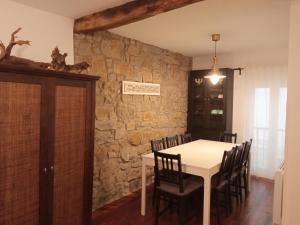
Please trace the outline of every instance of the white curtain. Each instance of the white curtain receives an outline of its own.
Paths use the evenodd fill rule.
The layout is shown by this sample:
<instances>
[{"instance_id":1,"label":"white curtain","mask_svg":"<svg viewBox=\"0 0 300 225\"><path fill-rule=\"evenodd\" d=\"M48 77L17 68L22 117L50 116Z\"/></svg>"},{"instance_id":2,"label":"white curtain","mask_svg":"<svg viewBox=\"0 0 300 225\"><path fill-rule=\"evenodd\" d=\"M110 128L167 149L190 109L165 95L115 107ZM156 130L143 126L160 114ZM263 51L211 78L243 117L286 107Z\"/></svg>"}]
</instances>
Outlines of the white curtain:
<instances>
[{"instance_id":1,"label":"white curtain","mask_svg":"<svg viewBox=\"0 0 300 225\"><path fill-rule=\"evenodd\" d=\"M276 170L280 166L283 161L284 155L285 133L286 110L287 90L287 66L282 66L254 66L246 68L241 77L235 74L234 95L233 124L233 131L238 133L238 142L243 142L251 138L253 139L253 143L251 151L251 174L272 179Z\"/></svg>"}]
</instances>

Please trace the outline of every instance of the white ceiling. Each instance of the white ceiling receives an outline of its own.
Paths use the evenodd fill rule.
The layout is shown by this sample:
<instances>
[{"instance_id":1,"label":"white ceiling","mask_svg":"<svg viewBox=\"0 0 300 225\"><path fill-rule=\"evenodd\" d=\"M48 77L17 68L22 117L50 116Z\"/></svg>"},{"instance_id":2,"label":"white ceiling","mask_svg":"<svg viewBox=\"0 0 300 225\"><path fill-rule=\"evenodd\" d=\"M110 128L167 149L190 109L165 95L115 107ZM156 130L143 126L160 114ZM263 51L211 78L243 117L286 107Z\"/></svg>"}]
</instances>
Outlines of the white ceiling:
<instances>
[{"instance_id":1,"label":"white ceiling","mask_svg":"<svg viewBox=\"0 0 300 225\"><path fill-rule=\"evenodd\" d=\"M117 6L126 3L132 0L11 0L25 5L26 5L43 10L54 13L60 15L72 18L78 18L96 12L101 11L105 9Z\"/></svg>"},{"instance_id":2,"label":"white ceiling","mask_svg":"<svg viewBox=\"0 0 300 225\"><path fill-rule=\"evenodd\" d=\"M213 43L210 36L213 33L221 33L221 40L218 45L218 53L225 53L240 52L263 49L287 48L288 44L289 16L289 10L290 0L207 0L202 2L197 3L140 21L111 30L112 32L150 44L181 53L190 56L205 55L213 53ZM40 0L13 0L21 3L69 17L76 18L111 7L128 2L128 0L55 0L48 1Z\"/></svg>"},{"instance_id":3,"label":"white ceiling","mask_svg":"<svg viewBox=\"0 0 300 225\"><path fill-rule=\"evenodd\" d=\"M211 54L214 50L210 35L213 33L221 33L221 40L218 44L218 52L228 53L270 48L283 48L288 46L289 16L289 0L207 0L179 9L175 10L141 21L127 25L111 30L112 32L158 46L190 56L203 55Z\"/></svg>"}]
</instances>

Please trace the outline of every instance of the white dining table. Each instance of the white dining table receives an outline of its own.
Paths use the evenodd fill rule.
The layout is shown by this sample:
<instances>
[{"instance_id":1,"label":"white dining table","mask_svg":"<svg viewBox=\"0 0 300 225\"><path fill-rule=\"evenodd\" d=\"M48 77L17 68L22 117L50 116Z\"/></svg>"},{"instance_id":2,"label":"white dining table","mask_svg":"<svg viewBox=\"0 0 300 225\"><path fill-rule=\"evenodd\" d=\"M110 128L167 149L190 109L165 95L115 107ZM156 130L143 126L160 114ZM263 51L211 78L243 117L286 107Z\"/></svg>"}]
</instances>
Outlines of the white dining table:
<instances>
[{"instance_id":1,"label":"white dining table","mask_svg":"<svg viewBox=\"0 0 300 225\"><path fill-rule=\"evenodd\" d=\"M225 151L230 150L239 144L226 143L214 141L202 140L199 140L180 145L160 151L164 153L175 154L180 154L182 163L182 170L183 172L195 175L200 176L204 179L204 194L203 221L203 225L210 225L210 211L211 181L211 177L216 174L219 170L221 163L224 150ZM146 214L146 166L153 167L154 165L154 154L150 153L142 156L142 181L141 204L141 216Z\"/></svg>"}]
</instances>

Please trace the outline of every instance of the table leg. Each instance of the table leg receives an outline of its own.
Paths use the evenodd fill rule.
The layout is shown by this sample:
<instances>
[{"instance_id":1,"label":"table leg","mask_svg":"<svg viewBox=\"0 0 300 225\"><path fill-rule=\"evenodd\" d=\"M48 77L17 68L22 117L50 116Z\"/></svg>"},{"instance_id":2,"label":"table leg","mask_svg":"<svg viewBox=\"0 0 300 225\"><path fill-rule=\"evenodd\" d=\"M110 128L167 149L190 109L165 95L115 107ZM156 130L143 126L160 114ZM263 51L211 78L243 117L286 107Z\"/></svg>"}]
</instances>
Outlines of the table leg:
<instances>
[{"instance_id":1,"label":"table leg","mask_svg":"<svg viewBox=\"0 0 300 225\"><path fill-rule=\"evenodd\" d=\"M211 191L211 180L210 176L203 177L204 179L204 199L203 216L203 225L209 225L210 223L210 209Z\"/></svg>"},{"instance_id":2,"label":"table leg","mask_svg":"<svg viewBox=\"0 0 300 225\"><path fill-rule=\"evenodd\" d=\"M146 166L143 158L142 163L142 183L141 200L141 215L145 216L146 206Z\"/></svg>"}]
</instances>

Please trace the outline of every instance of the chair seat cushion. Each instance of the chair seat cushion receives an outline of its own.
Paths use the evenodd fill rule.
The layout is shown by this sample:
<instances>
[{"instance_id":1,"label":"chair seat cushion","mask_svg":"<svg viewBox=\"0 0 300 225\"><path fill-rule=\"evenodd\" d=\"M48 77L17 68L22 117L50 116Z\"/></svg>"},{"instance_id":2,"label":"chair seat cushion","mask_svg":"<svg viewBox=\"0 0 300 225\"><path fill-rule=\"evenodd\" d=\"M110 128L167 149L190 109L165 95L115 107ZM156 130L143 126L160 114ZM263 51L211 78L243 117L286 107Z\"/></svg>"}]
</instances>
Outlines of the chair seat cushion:
<instances>
[{"instance_id":1,"label":"chair seat cushion","mask_svg":"<svg viewBox=\"0 0 300 225\"><path fill-rule=\"evenodd\" d=\"M157 186L157 190L158 189L161 191L169 193L174 195L181 196L189 195L191 193L203 187L203 181L201 178L192 176L185 179L184 178L183 185L184 192L180 193L179 188L180 187L176 184L169 183L167 182L161 181L159 186Z\"/></svg>"}]
</instances>

